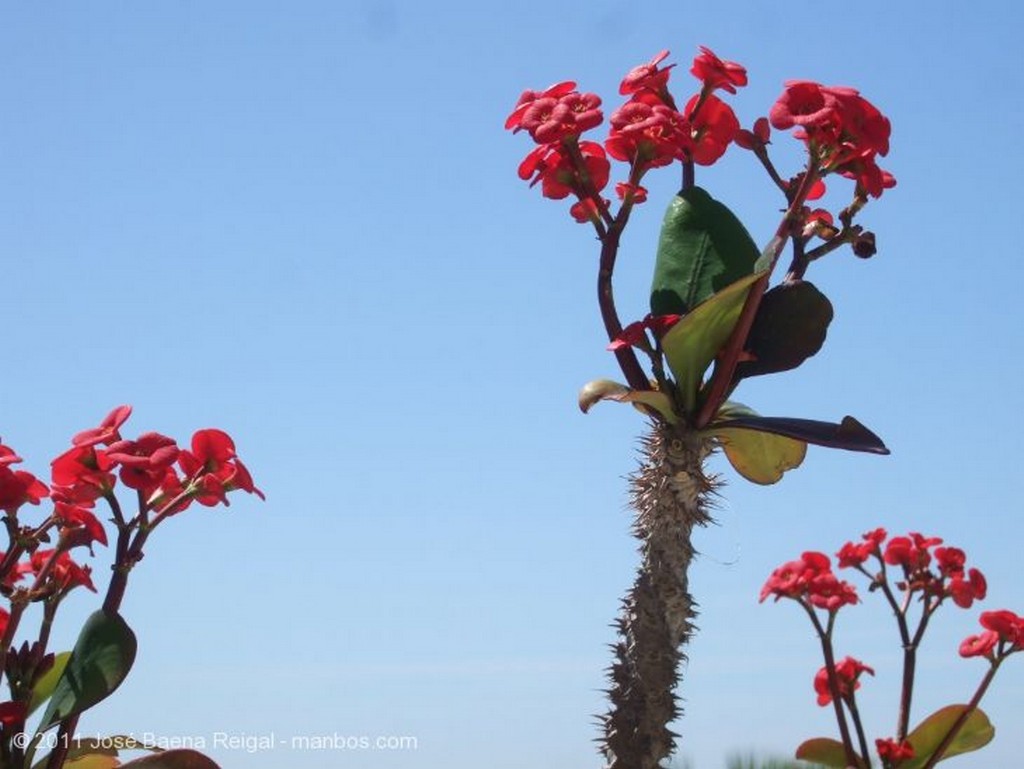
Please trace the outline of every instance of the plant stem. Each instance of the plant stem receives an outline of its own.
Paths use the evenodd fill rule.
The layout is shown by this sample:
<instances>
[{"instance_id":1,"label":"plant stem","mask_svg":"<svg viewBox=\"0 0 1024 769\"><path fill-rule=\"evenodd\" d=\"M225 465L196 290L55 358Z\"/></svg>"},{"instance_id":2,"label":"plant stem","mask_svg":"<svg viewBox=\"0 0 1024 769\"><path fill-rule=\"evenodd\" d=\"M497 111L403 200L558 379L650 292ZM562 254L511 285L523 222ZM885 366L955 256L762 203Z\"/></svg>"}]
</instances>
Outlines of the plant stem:
<instances>
[{"instance_id":1,"label":"plant stem","mask_svg":"<svg viewBox=\"0 0 1024 769\"><path fill-rule=\"evenodd\" d=\"M614 646L615 658L609 672L611 710L603 718L605 735L601 741L608 769L657 769L675 749L675 734L667 727L681 714L675 693L679 678L679 665L685 658L681 648L694 632L695 603L688 589L688 569L695 552L691 542L692 528L710 523L709 509L719 481L705 474L703 463L714 446L692 431L655 422L642 443L640 468L631 476L631 502L635 515L633 533L640 541L641 562L634 585L623 600L621 616L616 623L620 639Z\"/></svg>"},{"instance_id":2,"label":"plant stem","mask_svg":"<svg viewBox=\"0 0 1024 769\"><path fill-rule=\"evenodd\" d=\"M932 769L941 760L951 744L972 713L976 710L993 679L1003 658L997 657L992 663L990 667L971 700L954 723L942 741L921 769Z\"/></svg>"}]
</instances>

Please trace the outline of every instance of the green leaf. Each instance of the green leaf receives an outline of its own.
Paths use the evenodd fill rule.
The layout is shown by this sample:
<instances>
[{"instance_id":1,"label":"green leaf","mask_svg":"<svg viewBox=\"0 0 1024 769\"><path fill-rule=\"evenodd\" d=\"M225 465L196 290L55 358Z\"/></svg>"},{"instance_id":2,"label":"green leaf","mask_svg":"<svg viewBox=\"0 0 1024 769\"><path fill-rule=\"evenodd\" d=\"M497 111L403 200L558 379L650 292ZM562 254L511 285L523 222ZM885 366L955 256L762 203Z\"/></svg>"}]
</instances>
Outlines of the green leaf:
<instances>
[{"instance_id":1,"label":"green leaf","mask_svg":"<svg viewBox=\"0 0 1024 769\"><path fill-rule=\"evenodd\" d=\"M739 318L751 287L762 275L753 273L726 287L699 305L677 322L661 339L661 344L670 368L675 376L687 413L693 413L696 407L698 392L703 381L705 371L728 340Z\"/></svg>"},{"instance_id":2,"label":"green leaf","mask_svg":"<svg viewBox=\"0 0 1024 769\"><path fill-rule=\"evenodd\" d=\"M813 762L820 765L837 769L845 769L848 765L846 759L846 755L842 742L829 738L813 738L802 743L798 748L795 755L797 759Z\"/></svg>"},{"instance_id":3,"label":"green leaf","mask_svg":"<svg viewBox=\"0 0 1024 769\"><path fill-rule=\"evenodd\" d=\"M52 694L56 685L64 670L71 653L68 650L55 655L54 663L48 671L36 681L32 691L28 707L28 714L34 713Z\"/></svg>"},{"instance_id":4,"label":"green leaf","mask_svg":"<svg viewBox=\"0 0 1024 769\"><path fill-rule=\"evenodd\" d=\"M55 687L39 728L40 733L70 716L81 713L104 699L117 689L128 673L135 659L137 643L134 633L119 614L106 612L101 609L92 614L85 623L65 668Z\"/></svg>"},{"instance_id":5,"label":"green leaf","mask_svg":"<svg viewBox=\"0 0 1024 769\"><path fill-rule=\"evenodd\" d=\"M783 417L740 416L726 416L724 409L719 412L723 418L712 425L716 428L725 427L738 427L785 436L812 444L841 449L886 455L891 453L879 437L852 416L845 416L839 424L814 420Z\"/></svg>"},{"instance_id":6,"label":"green leaf","mask_svg":"<svg viewBox=\"0 0 1024 769\"><path fill-rule=\"evenodd\" d=\"M161 752L157 754L136 759L122 765L126 769L132 768L143 769L221 769L215 762L197 751L182 749L175 749Z\"/></svg>"},{"instance_id":7,"label":"green leaf","mask_svg":"<svg viewBox=\"0 0 1024 769\"><path fill-rule=\"evenodd\" d=\"M736 379L793 369L820 350L825 340L828 326L833 318L833 309L829 299L808 281L794 281L776 286L763 295L746 341L744 349L753 356L754 360L742 361L736 367Z\"/></svg>"},{"instance_id":8,"label":"green leaf","mask_svg":"<svg viewBox=\"0 0 1024 769\"><path fill-rule=\"evenodd\" d=\"M652 390L641 391L632 389L620 383L610 380L595 380L588 383L581 389L578 400L580 409L585 413L596 403L602 400L608 400L632 403L640 410L647 414L646 407L655 410L671 424L678 423L678 418L674 412L671 399L663 392Z\"/></svg>"},{"instance_id":9,"label":"green leaf","mask_svg":"<svg viewBox=\"0 0 1024 769\"><path fill-rule=\"evenodd\" d=\"M679 193L671 202L665 215L660 235L651 294L651 310L654 315L685 314L717 292L752 272L760 254L756 245L738 218L723 204L713 198L701 187L693 187Z\"/></svg>"},{"instance_id":10,"label":"green leaf","mask_svg":"<svg viewBox=\"0 0 1024 769\"><path fill-rule=\"evenodd\" d=\"M901 764L901 769L918 769L924 765L939 746L966 708L966 705L951 705L940 709L926 718L907 736L914 749L915 756ZM943 755L942 760L960 754L977 750L989 743L994 738L995 730L985 713L977 708L969 716Z\"/></svg>"},{"instance_id":11,"label":"green leaf","mask_svg":"<svg viewBox=\"0 0 1024 769\"><path fill-rule=\"evenodd\" d=\"M730 463L747 480L764 485L774 484L780 480L785 472L799 466L806 456L807 446L805 442L788 437L745 428L725 426L715 422L704 433L718 439ZM756 417L756 413L741 404L729 402L719 411L720 415L749 415Z\"/></svg>"}]
</instances>

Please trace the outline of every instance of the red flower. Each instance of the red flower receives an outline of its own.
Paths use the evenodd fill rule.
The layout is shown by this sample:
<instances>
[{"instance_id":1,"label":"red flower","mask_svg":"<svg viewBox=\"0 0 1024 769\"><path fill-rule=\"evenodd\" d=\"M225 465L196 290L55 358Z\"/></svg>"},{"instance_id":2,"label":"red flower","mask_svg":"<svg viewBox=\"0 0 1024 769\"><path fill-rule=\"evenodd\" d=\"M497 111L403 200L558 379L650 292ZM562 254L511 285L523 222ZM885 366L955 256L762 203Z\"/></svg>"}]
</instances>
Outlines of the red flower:
<instances>
[{"instance_id":1,"label":"red flower","mask_svg":"<svg viewBox=\"0 0 1024 769\"><path fill-rule=\"evenodd\" d=\"M65 528L82 528L88 536L88 541L96 541L105 546L109 543L103 526L93 513L85 507L58 501L54 507L54 515L63 522Z\"/></svg>"},{"instance_id":2,"label":"red flower","mask_svg":"<svg viewBox=\"0 0 1024 769\"><path fill-rule=\"evenodd\" d=\"M577 84L572 81L565 81L554 85L541 92L527 90L522 93L514 109L505 122L505 128L517 132L526 126L522 125L523 117L532 104L539 99L548 98L556 99L575 90Z\"/></svg>"},{"instance_id":3,"label":"red flower","mask_svg":"<svg viewBox=\"0 0 1024 769\"><path fill-rule=\"evenodd\" d=\"M704 81L704 90L711 91L720 88L734 94L736 93L736 86L742 87L747 85L747 73L743 66L734 62L720 60L708 47L700 46L701 53L695 58L690 72L699 79Z\"/></svg>"},{"instance_id":4,"label":"red flower","mask_svg":"<svg viewBox=\"0 0 1024 769\"><path fill-rule=\"evenodd\" d=\"M197 484L195 498L201 505L212 506L222 502L227 504L226 492L237 489L256 494L265 500L263 493L255 487L247 469L237 457L233 441L227 433L216 429L206 429L195 432L192 439L191 450L180 450L177 461L182 471L190 481Z\"/></svg>"},{"instance_id":5,"label":"red flower","mask_svg":"<svg viewBox=\"0 0 1024 769\"><path fill-rule=\"evenodd\" d=\"M0 637L2 637L6 631L9 622L10 616L8 611L0 607Z\"/></svg>"},{"instance_id":6,"label":"red flower","mask_svg":"<svg viewBox=\"0 0 1024 769\"><path fill-rule=\"evenodd\" d=\"M0 464L0 509L10 516L15 516L19 507L26 503L38 505L41 499L49 496L49 489L33 475L25 471L14 471L9 468L8 463Z\"/></svg>"},{"instance_id":7,"label":"red flower","mask_svg":"<svg viewBox=\"0 0 1024 769\"><path fill-rule=\"evenodd\" d=\"M52 483L62 486L77 486L82 485L91 486L98 490L98 496L114 487L116 480L112 473L108 472L112 466L104 451L96 448L92 445L74 446L51 462Z\"/></svg>"},{"instance_id":8,"label":"red flower","mask_svg":"<svg viewBox=\"0 0 1024 769\"><path fill-rule=\"evenodd\" d=\"M565 148L557 145L542 145L530 153L519 166L519 177L525 180L532 177L531 186L540 182L542 186L542 195L552 199L563 199L574 193L581 198L586 197L583 181L579 172ZM601 146L593 142L579 142L579 149L584 161L585 172L594 191L599 192L607 185L610 169L610 164Z\"/></svg>"},{"instance_id":9,"label":"red flower","mask_svg":"<svg viewBox=\"0 0 1024 769\"><path fill-rule=\"evenodd\" d=\"M612 129L605 143L608 154L617 159L647 167L657 167L669 164L676 159L683 160L687 158L693 146L691 125L684 115L646 94L638 94L613 114L610 119Z\"/></svg>"},{"instance_id":10,"label":"red flower","mask_svg":"<svg viewBox=\"0 0 1024 769\"><path fill-rule=\"evenodd\" d=\"M983 600L987 593L987 582L983 574L977 569L971 567L966 580L962 572L953 575L947 588L947 594L952 597L955 604L962 608L970 608L974 600Z\"/></svg>"},{"instance_id":11,"label":"red flower","mask_svg":"<svg viewBox=\"0 0 1024 769\"><path fill-rule=\"evenodd\" d=\"M642 186L621 182L616 184L615 188L616 194L620 200L624 200L628 197L631 197L634 204L639 204L647 201L647 190Z\"/></svg>"},{"instance_id":12,"label":"red flower","mask_svg":"<svg viewBox=\"0 0 1024 769\"><path fill-rule=\"evenodd\" d=\"M1010 644L1016 649L1024 648L1024 619L1012 612L1007 610L982 612L979 618L980 624L987 629L998 634L1000 640Z\"/></svg>"},{"instance_id":13,"label":"red flower","mask_svg":"<svg viewBox=\"0 0 1024 769\"><path fill-rule=\"evenodd\" d=\"M721 157L739 130L739 123L731 107L713 95L708 95L693 119L692 131L693 141L692 156L694 162L700 165L711 165ZM695 95L687 104L683 114L690 114L700 97Z\"/></svg>"},{"instance_id":14,"label":"red flower","mask_svg":"<svg viewBox=\"0 0 1024 769\"><path fill-rule=\"evenodd\" d=\"M886 547L884 554L884 560L886 564L903 566L906 571L913 571L926 568L930 564L932 556L928 549L942 543L942 538L926 538L915 532L911 532L908 537L895 537L890 540Z\"/></svg>"},{"instance_id":15,"label":"red flower","mask_svg":"<svg viewBox=\"0 0 1024 769\"><path fill-rule=\"evenodd\" d=\"M837 117L838 102L835 96L818 83L807 81L786 81L784 92L770 109L769 118L772 126L780 130L785 130L796 126L800 126L811 129L829 127Z\"/></svg>"},{"instance_id":16,"label":"red flower","mask_svg":"<svg viewBox=\"0 0 1024 769\"><path fill-rule=\"evenodd\" d=\"M752 130L742 129L738 131L734 141L740 146L745 149L752 150L761 148L769 142L770 136L770 126L767 118L761 117L756 120Z\"/></svg>"},{"instance_id":17,"label":"red flower","mask_svg":"<svg viewBox=\"0 0 1024 769\"><path fill-rule=\"evenodd\" d=\"M129 405L122 405L111 411L98 427L83 431L75 435L72 439L73 446L91 446L103 443L109 443L120 440L119 428L130 416L133 408Z\"/></svg>"},{"instance_id":18,"label":"red flower","mask_svg":"<svg viewBox=\"0 0 1024 769\"><path fill-rule=\"evenodd\" d=\"M864 534L860 543L846 542L837 554L838 564L840 568L852 567L861 565L872 555L880 557L880 546L887 536L885 528L880 528Z\"/></svg>"},{"instance_id":19,"label":"red flower","mask_svg":"<svg viewBox=\"0 0 1024 769\"><path fill-rule=\"evenodd\" d=\"M49 573L49 579L56 584L58 591L65 592L77 586L83 586L95 593L97 591L91 579L91 567L78 565L65 550L59 553L54 564ZM53 555L56 550L38 550L32 553L29 565L32 572L38 575Z\"/></svg>"},{"instance_id":20,"label":"red flower","mask_svg":"<svg viewBox=\"0 0 1024 769\"><path fill-rule=\"evenodd\" d=\"M570 209L570 213L577 222L582 223L595 222L600 220L600 210L596 202L591 198L577 201ZM608 201L604 201L606 206Z\"/></svg>"},{"instance_id":21,"label":"red flower","mask_svg":"<svg viewBox=\"0 0 1024 769\"><path fill-rule=\"evenodd\" d=\"M771 594L778 600L785 597L800 601L806 601L813 606L834 612L845 605L857 603L858 599L854 587L847 582L838 580L832 572L829 557L821 552L804 552L799 560L787 563L773 571L763 587L760 596L762 602Z\"/></svg>"},{"instance_id":22,"label":"red flower","mask_svg":"<svg viewBox=\"0 0 1024 769\"><path fill-rule=\"evenodd\" d=\"M876 747L880 759L894 766L898 765L902 760L914 757L914 750L911 744L908 740L898 743L892 739L876 739Z\"/></svg>"},{"instance_id":23,"label":"red flower","mask_svg":"<svg viewBox=\"0 0 1024 769\"><path fill-rule=\"evenodd\" d=\"M177 459L179 449L173 439L155 432L142 434L137 440L122 440L110 445L106 452L107 459L113 464L120 464L119 476L123 483L130 488L141 490L146 497L159 487L165 477L166 471Z\"/></svg>"},{"instance_id":24,"label":"red flower","mask_svg":"<svg viewBox=\"0 0 1024 769\"><path fill-rule=\"evenodd\" d=\"M980 634L970 636L963 641L959 647L959 653L961 657L968 658L978 656L983 656L991 658L993 651L999 640L999 634L990 630L986 630Z\"/></svg>"},{"instance_id":25,"label":"red flower","mask_svg":"<svg viewBox=\"0 0 1024 769\"><path fill-rule=\"evenodd\" d=\"M850 699L856 689L860 688L859 678L862 673L874 674L874 669L849 656L835 664L835 675L839 695L845 700ZM829 684L827 667L822 667L816 674L814 680L814 688L817 695L817 702L819 706L826 706L833 700Z\"/></svg>"},{"instance_id":26,"label":"red flower","mask_svg":"<svg viewBox=\"0 0 1024 769\"><path fill-rule=\"evenodd\" d=\"M656 339L660 339L668 330L678 322L681 316L674 314L655 316L649 314L641 321L637 321L626 326L622 331L606 348L611 352L627 346L634 346L647 351L653 351L646 333L647 328L654 333Z\"/></svg>"},{"instance_id":27,"label":"red flower","mask_svg":"<svg viewBox=\"0 0 1024 769\"><path fill-rule=\"evenodd\" d=\"M663 50L648 63L633 68L626 76L620 84L619 92L622 96L645 91L660 93L665 90L673 64L661 69L657 66L669 55L669 50Z\"/></svg>"}]
</instances>

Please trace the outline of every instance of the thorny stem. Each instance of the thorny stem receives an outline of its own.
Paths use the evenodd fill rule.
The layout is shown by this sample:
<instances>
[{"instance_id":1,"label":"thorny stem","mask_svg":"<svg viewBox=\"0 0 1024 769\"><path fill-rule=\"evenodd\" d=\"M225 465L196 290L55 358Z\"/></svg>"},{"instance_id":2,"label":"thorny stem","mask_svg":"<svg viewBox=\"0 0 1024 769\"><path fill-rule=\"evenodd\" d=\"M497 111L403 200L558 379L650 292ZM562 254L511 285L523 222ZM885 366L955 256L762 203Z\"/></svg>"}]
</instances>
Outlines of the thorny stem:
<instances>
[{"instance_id":1,"label":"thorny stem","mask_svg":"<svg viewBox=\"0 0 1024 769\"><path fill-rule=\"evenodd\" d=\"M861 755L866 758L869 754L868 744L863 725L856 703L855 694L851 692L847 703L854 725L857 734Z\"/></svg>"}]
</instances>

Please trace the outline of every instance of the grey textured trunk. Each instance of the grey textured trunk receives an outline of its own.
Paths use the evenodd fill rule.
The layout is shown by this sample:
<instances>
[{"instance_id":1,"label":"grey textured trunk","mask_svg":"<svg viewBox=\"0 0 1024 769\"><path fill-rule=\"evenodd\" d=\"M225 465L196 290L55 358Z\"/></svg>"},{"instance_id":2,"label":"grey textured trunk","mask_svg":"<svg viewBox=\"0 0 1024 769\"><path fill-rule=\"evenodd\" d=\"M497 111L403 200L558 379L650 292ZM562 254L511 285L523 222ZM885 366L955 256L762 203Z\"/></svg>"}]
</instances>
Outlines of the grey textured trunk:
<instances>
[{"instance_id":1,"label":"grey textured trunk","mask_svg":"<svg viewBox=\"0 0 1024 769\"><path fill-rule=\"evenodd\" d=\"M601 744L609 769L656 769L675 750L675 734L668 727L681 713L675 693L680 665L685 658L681 648L694 632L695 603L688 589L688 569L695 552L690 540L694 526L704 526L711 520L709 509L718 481L704 474L704 462L714 445L688 430L657 424L643 440L640 467L631 477L631 504L635 513L634 534L640 541L641 564L634 584L623 601L622 613L616 624L620 640L613 646L615 658L609 672L611 709L603 719L605 733Z\"/></svg>"}]
</instances>

